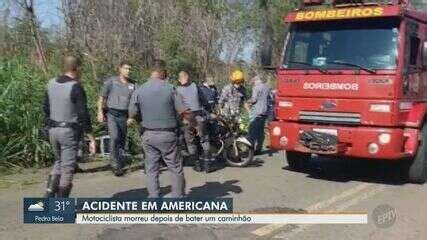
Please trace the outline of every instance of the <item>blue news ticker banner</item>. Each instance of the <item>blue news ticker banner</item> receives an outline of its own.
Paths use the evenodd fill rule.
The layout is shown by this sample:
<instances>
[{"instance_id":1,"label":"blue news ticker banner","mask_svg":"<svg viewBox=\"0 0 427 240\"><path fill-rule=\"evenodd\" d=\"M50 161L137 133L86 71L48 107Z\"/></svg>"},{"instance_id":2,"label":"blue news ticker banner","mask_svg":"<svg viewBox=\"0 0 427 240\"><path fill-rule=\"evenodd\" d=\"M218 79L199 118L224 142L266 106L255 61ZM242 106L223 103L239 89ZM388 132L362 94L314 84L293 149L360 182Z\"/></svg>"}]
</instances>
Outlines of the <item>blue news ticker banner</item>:
<instances>
[{"instance_id":1,"label":"blue news ticker banner","mask_svg":"<svg viewBox=\"0 0 427 240\"><path fill-rule=\"evenodd\" d=\"M24 223L42 224L67 223L75 223L76 214L79 213L233 213L233 198L167 198L152 199L148 198L141 199L131 198L24 198Z\"/></svg>"}]
</instances>

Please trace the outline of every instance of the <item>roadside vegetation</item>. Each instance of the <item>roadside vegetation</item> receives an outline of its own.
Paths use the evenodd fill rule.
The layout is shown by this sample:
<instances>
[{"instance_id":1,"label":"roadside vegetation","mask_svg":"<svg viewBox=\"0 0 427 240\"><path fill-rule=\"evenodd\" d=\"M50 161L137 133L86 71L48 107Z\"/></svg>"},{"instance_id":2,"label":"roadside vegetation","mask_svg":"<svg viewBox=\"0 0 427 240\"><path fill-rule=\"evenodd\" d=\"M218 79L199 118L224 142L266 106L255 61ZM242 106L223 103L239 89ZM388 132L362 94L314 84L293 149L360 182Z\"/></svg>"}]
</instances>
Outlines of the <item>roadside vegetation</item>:
<instances>
[{"instance_id":1,"label":"roadside vegetation","mask_svg":"<svg viewBox=\"0 0 427 240\"><path fill-rule=\"evenodd\" d=\"M294 1L272 0L255 0L235 1L231 0L209 1L190 0L140 1L133 0L121 1L79 1L73 5L70 0L61 1L56 10L62 21L48 27L42 24L45 20L38 17L37 0L5 0L0 5L0 172L12 172L24 167L45 167L53 162L50 145L41 138L40 131L42 124L42 102L47 81L60 73L60 59L67 54L82 56L83 62L82 81L88 97L91 114L95 113L95 102L104 77L114 74L117 64L123 60L129 60L133 65L132 78L141 84L148 75L149 68L156 60L163 60L170 74L170 81L176 84L176 74L183 69L189 70L194 80L199 81L208 75L213 76L220 88L226 83L230 72L238 68L244 70L247 78L261 72L259 67L260 47L268 43L273 49L273 59L278 60L285 34L281 19L285 13L296 6ZM94 122L95 129L99 132L103 131L103 127ZM138 135L135 128L130 135L137 140Z\"/></svg>"}]
</instances>

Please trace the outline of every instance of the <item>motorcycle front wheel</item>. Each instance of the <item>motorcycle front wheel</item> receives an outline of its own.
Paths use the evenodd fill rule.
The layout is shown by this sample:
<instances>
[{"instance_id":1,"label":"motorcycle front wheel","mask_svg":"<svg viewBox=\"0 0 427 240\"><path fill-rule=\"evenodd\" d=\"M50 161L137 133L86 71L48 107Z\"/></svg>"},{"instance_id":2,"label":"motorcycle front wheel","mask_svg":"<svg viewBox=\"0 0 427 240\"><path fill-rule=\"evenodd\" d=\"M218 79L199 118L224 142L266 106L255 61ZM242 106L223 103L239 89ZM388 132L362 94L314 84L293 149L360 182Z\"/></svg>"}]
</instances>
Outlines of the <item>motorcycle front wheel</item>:
<instances>
[{"instance_id":1,"label":"motorcycle front wheel","mask_svg":"<svg viewBox=\"0 0 427 240\"><path fill-rule=\"evenodd\" d=\"M249 142L241 141L237 141L235 140L234 142L226 147L223 152L227 165L234 167L244 167L248 166L251 161L252 161L254 156L254 152L253 148Z\"/></svg>"}]
</instances>

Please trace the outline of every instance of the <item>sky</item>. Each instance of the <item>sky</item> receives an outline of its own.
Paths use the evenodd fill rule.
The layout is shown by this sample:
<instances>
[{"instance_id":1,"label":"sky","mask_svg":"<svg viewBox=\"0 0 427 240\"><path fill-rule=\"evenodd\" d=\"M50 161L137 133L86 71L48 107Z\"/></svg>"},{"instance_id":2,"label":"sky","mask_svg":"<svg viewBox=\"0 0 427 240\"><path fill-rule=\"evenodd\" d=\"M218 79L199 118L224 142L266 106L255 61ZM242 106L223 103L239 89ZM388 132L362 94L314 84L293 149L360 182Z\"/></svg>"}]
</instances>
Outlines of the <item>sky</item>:
<instances>
[{"instance_id":1,"label":"sky","mask_svg":"<svg viewBox=\"0 0 427 240\"><path fill-rule=\"evenodd\" d=\"M42 26L43 27L48 27L61 25L63 22L63 17L61 11L59 10L61 5L61 1L59 0L34 0L35 6L35 11Z\"/></svg>"},{"instance_id":2,"label":"sky","mask_svg":"<svg viewBox=\"0 0 427 240\"><path fill-rule=\"evenodd\" d=\"M35 12L42 27L47 28L56 26L60 26L63 22L63 17L60 8L61 4L61 0L34 0L34 6ZM20 6L16 4L12 4L17 0L0 0L0 11L4 11L5 9L9 8L11 17L17 16L19 11ZM19 0L22 1L24 0Z\"/></svg>"}]
</instances>

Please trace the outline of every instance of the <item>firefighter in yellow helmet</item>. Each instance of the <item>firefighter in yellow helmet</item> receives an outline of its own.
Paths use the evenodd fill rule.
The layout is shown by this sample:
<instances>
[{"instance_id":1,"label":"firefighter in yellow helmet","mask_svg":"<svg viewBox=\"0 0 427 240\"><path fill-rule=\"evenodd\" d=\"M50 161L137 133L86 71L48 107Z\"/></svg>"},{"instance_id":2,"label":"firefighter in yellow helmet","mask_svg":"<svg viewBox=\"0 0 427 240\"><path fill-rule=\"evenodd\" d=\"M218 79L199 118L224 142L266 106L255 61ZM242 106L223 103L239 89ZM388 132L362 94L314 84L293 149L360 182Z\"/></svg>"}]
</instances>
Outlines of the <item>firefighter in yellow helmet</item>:
<instances>
[{"instance_id":1,"label":"firefighter in yellow helmet","mask_svg":"<svg viewBox=\"0 0 427 240\"><path fill-rule=\"evenodd\" d=\"M240 115L240 111L244 104L246 97L245 89L243 85L244 81L244 76L243 72L239 70L234 70L230 76L231 83L225 86L222 91L219 101L219 105L221 108L224 115L228 117L235 117Z\"/></svg>"}]
</instances>

